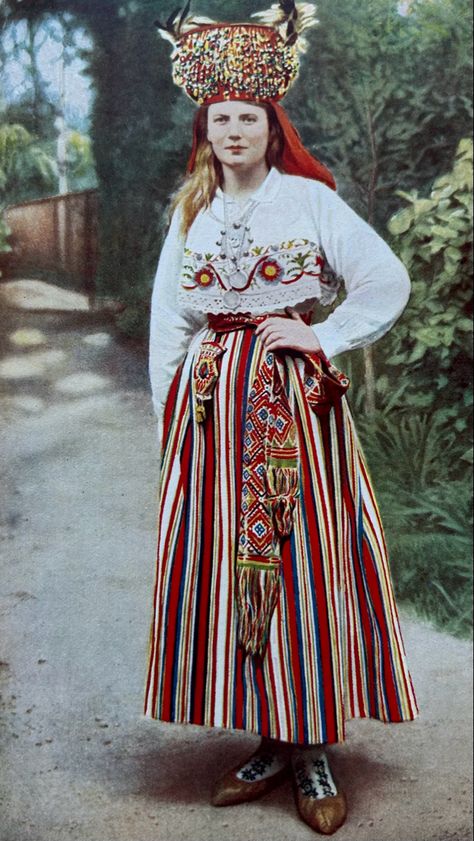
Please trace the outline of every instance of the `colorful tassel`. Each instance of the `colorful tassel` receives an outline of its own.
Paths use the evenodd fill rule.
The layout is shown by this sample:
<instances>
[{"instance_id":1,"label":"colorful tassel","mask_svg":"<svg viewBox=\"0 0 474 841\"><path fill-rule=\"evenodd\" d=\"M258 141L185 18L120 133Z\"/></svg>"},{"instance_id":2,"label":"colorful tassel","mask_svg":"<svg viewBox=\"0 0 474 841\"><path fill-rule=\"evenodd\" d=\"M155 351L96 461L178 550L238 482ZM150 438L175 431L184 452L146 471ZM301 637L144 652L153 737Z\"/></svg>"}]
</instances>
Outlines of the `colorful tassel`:
<instances>
[{"instance_id":1,"label":"colorful tassel","mask_svg":"<svg viewBox=\"0 0 474 841\"><path fill-rule=\"evenodd\" d=\"M236 575L237 583L238 633L239 643L247 654L263 656L267 644L272 616L279 597L280 587L280 581L279 564L275 565L266 564L261 567L238 562Z\"/></svg>"},{"instance_id":2,"label":"colorful tassel","mask_svg":"<svg viewBox=\"0 0 474 841\"><path fill-rule=\"evenodd\" d=\"M206 411L204 403L200 400L196 400L195 409L195 417L197 422L200 423L204 422L206 415Z\"/></svg>"},{"instance_id":3,"label":"colorful tassel","mask_svg":"<svg viewBox=\"0 0 474 841\"><path fill-rule=\"evenodd\" d=\"M293 525L293 514L298 494L298 468L292 467L268 466L266 473L266 482L268 494L266 502L268 511L272 514L276 532L281 537L288 536L291 532Z\"/></svg>"}]
</instances>

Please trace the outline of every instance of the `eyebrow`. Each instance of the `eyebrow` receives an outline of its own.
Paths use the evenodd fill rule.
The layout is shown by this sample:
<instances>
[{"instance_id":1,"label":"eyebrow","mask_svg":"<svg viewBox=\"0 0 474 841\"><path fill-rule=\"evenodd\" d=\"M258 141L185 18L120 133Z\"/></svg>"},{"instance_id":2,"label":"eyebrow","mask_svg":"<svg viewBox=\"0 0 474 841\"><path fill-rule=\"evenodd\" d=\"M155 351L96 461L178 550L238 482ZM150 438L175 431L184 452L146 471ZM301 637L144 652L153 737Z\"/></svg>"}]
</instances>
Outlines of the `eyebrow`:
<instances>
[{"instance_id":1,"label":"eyebrow","mask_svg":"<svg viewBox=\"0 0 474 841\"><path fill-rule=\"evenodd\" d=\"M257 118L259 116L258 115L252 112L246 112L239 115L239 118L246 117L253 117ZM217 117L221 117L228 118L230 117L230 115L222 113L217 113L211 118L214 119Z\"/></svg>"}]
</instances>

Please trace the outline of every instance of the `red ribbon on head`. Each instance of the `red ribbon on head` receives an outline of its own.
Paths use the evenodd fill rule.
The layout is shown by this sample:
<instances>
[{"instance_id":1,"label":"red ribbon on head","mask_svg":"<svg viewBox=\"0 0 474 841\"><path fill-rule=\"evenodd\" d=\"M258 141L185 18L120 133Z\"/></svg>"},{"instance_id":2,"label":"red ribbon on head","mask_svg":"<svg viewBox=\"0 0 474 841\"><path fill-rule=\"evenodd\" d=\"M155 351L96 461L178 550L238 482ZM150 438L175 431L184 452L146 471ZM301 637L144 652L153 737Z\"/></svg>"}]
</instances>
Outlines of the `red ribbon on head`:
<instances>
[{"instance_id":1,"label":"red ribbon on head","mask_svg":"<svg viewBox=\"0 0 474 841\"><path fill-rule=\"evenodd\" d=\"M301 176L322 182L332 189L336 190L336 182L330 170L326 167L305 148L298 132L281 105L271 102L282 132L283 140L283 146L281 162L282 169L286 174ZM187 173L193 173L199 141L197 130L197 118L194 123L192 151L187 166Z\"/></svg>"}]
</instances>

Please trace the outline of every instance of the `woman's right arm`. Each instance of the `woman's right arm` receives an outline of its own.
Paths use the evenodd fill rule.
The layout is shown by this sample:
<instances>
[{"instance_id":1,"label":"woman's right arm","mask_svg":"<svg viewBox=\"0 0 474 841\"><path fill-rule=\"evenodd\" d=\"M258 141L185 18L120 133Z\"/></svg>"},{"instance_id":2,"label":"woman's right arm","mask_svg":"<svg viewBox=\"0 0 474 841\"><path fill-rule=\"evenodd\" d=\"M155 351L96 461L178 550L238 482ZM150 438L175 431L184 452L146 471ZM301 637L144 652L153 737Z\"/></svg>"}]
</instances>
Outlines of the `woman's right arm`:
<instances>
[{"instance_id":1,"label":"woman's right arm","mask_svg":"<svg viewBox=\"0 0 474 841\"><path fill-rule=\"evenodd\" d=\"M206 322L206 316L200 313L182 309L178 306L177 295L183 256L184 238L180 231L181 221L179 211L175 211L160 256L152 294L151 309L149 356L149 371L154 409L159 421L160 435L164 409L169 389L174 375L185 354L191 339Z\"/></svg>"}]
</instances>

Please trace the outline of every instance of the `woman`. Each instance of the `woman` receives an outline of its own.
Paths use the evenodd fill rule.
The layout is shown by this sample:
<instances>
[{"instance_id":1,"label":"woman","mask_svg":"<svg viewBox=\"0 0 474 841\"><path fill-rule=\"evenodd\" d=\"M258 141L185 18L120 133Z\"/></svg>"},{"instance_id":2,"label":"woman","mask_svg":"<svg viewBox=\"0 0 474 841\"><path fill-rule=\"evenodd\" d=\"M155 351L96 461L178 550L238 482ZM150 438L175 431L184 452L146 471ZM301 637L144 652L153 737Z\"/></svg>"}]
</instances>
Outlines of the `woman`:
<instances>
[{"instance_id":1,"label":"woman","mask_svg":"<svg viewBox=\"0 0 474 841\"><path fill-rule=\"evenodd\" d=\"M334 780L322 745L343 740L345 719L370 716L388 722L414 719L416 705L404 653L379 514L344 392L350 383L329 361L334 354L371 343L390 328L407 303L409 284L404 268L383 241L335 194L333 176L301 146L300 139L277 101L295 76L295 34L310 12L287 4L275 25L217 25L192 21L175 32L175 79L199 104L188 177L174 201L174 213L159 264L152 300L150 371L155 405L162 429L157 579L145 713L160 720L246 730L263 738L255 753L216 782L213 804L227 805L257 798L281 782L292 766L298 810L303 819L320 833L333 833L346 819L345 797ZM310 324L314 305L333 303L343 278L347 297L322 324Z\"/></svg>"}]
</instances>

